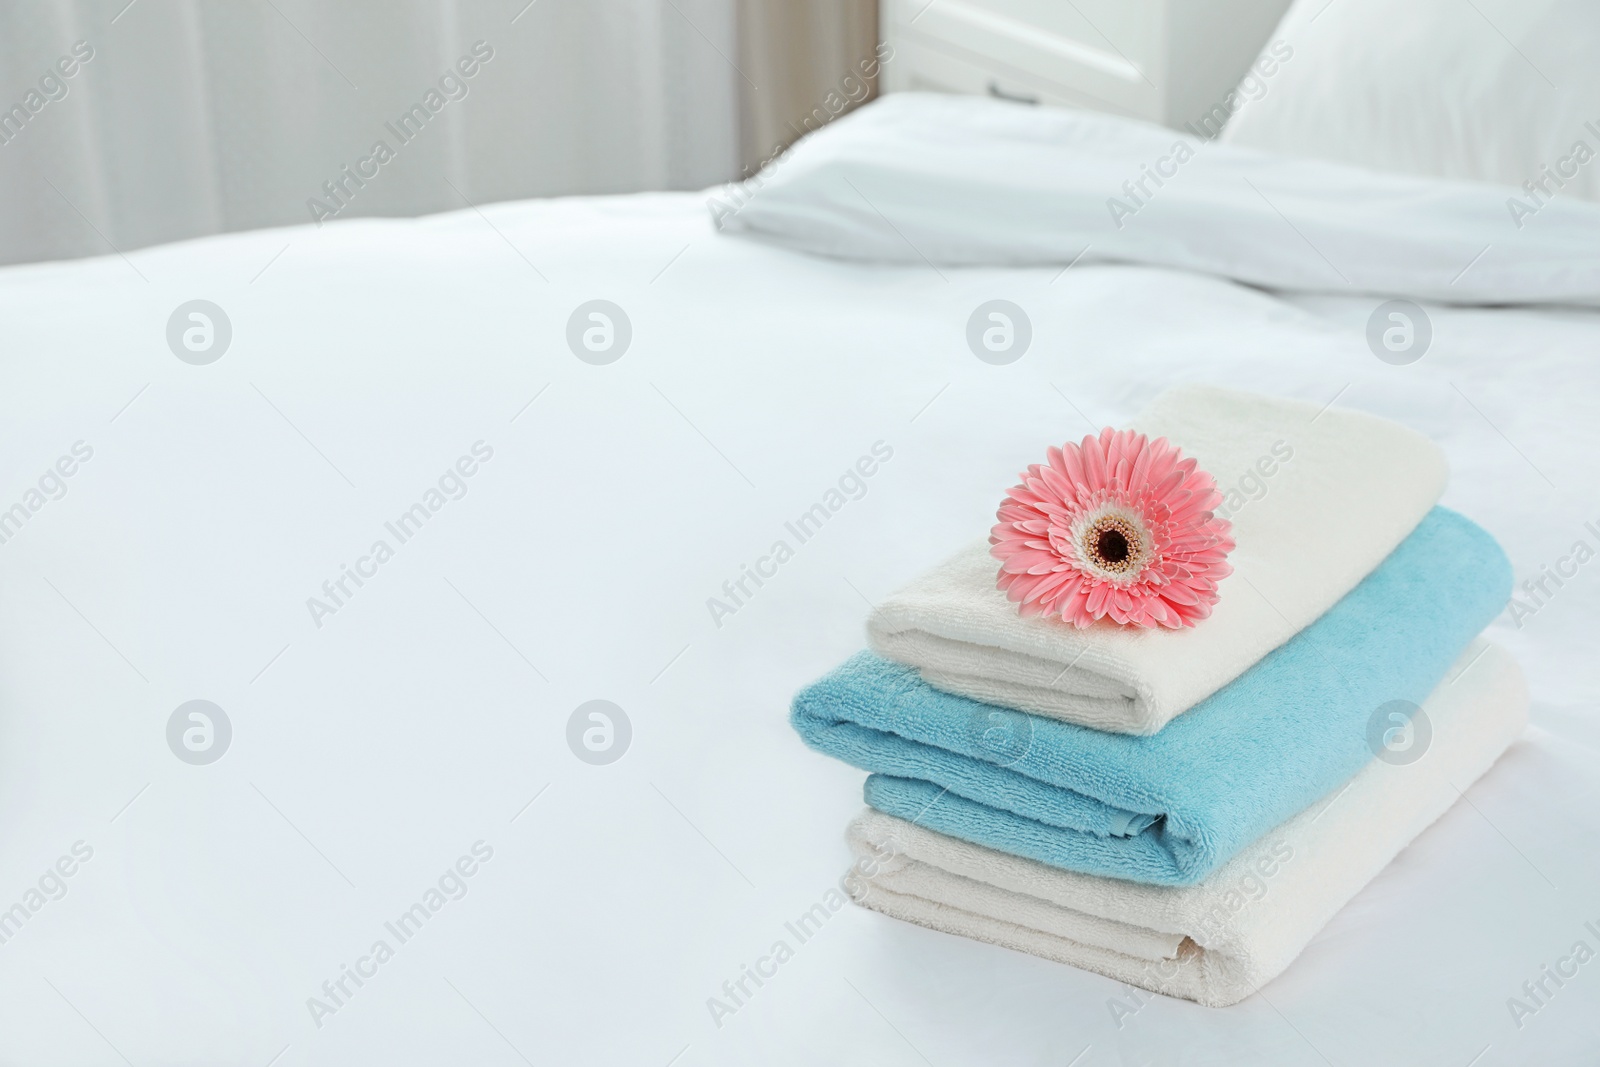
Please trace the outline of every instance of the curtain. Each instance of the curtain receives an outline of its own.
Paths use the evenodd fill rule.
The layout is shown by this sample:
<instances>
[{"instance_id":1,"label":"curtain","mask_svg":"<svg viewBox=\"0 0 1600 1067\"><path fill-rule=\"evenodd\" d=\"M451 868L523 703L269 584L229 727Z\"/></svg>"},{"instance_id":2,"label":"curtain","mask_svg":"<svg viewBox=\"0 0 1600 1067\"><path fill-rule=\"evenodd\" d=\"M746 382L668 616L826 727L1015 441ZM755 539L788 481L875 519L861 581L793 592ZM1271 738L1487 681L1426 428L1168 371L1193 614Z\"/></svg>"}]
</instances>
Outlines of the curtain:
<instances>
[{"instance_id":1,"label":"curtain","mask_svg":"<svg viewBox=\"0 0 1600 1067\"><path fill-rule=\"evenodd\" d=\"M0 263L104 254L216 232L366 215L410 215L526 196L705 187L737 176L741 166L740 115L752 87L740 70L741 38L733 0L135 0L63 0L6 4L0 15Z\"/></svg>"},{"instance_id":2,"label":"curtain","mask_svg":"<svg viewBox=\"0 0 1600 1067\"><path fill-rule=\"evenodd\" d=\"M741 143L743 171L748 175L798 138L875 96L881 64L890 53L879 47L877 0L739 0L741 66L759 84L742 84Z\"/></svg>"}]
</instances>

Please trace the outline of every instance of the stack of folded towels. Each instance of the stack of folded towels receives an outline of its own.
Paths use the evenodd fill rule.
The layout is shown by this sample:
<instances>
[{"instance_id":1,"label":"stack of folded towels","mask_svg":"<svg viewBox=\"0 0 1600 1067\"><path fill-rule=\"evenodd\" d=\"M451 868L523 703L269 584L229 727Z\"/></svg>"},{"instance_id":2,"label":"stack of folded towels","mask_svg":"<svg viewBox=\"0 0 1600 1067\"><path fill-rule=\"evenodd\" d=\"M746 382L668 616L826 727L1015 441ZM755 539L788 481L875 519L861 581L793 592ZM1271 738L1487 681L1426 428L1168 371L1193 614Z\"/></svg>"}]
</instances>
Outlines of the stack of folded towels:
<instances>
[{"instance_id":1,"label":"stack of folded towels","mask_svg":"<svg viewBox=\"0 0 1600 1067\"><path fill-rule=\"evenodd\" d=\"M1220 1007L1243 999L1284 970L1327 921L1499 757L1526 724L1527 692L1514 660L1478 636L1510 596L1510 564L1493 538L1463 516L1435 505L1447 478L1444 457L1430 441L1405 427L1359 413L1197 386L1163 393L1132 428L1177 446L1216 478L1236 543L1211 616L1183 629L1137 628L1101 620L1081 629L1058 618L1022 615L997 584L998 562L977 543L884 601L868 623L871 646L796 696L791 721L808 745L867 771L864 812L849 825L859 903L900 919L1074 965L1147 989Z\"/></svg>"}]
</instances>

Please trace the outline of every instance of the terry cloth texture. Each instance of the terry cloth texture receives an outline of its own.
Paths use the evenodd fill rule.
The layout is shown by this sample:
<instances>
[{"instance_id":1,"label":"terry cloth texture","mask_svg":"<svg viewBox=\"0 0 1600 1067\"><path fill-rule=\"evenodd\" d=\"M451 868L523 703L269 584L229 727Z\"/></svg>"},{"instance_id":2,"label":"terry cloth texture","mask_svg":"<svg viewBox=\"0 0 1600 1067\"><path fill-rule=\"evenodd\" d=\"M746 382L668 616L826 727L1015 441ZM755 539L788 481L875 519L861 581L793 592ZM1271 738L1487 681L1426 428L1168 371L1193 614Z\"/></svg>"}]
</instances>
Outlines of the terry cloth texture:
<instances>
[{"instance_id":1,"label":"terry cloth texture","mask_svg":"<svg viewBox=\"0 0 1600 1067\"><path fill-rule=\"evenodd\" d=\"M1334 607L1243 675L1153 736L1114 734L988 705L931 688L913 669L864 651L796 696L790 720L808 745L872 773L864 795L869 806L956 837L1065 869L1161 885L1193 885L1267 831L1342 785L1373 758L1368 726L1391 701L1422 702L1470 642L1506 603L1511 584L1511 566L1492 536L1455 512L1436 507L1409 538Z\"/></svg>"},{"instance_id":2,"label":"terry cloth texture","mask_svg":"<svg viewBox=\"0 0 1600 1067\"><path fill-rule=\"evenodd\" d=\"M869 809L852 823L847 836L856 855L874 861L857 867L875 872L853 886L859 903L897 918L1091 970L1138 987L1215 1006L1235 1004L1284 971L1321 928L1500 756L1526 725L1528 696L1520 671L1507 652L1479 640L1470 648L1422 707L1432 730L1419 759L1405 764L1371 760L1343 791L1275 828L1195 887L1159 887L1072 873L965 842Z\"/></svg>"},{"instance_id":3,"label":"terry cloth texture","mask_svg":"<svg viewBox=\"0 0 1600 1067\"><path fill-rule=\"evenodd\" d=\"M1221 581L1213 615L1195 627L1176 630L1123 627L1105 622L1080 630L1058 619L1023 617L995 583L999 566L984 543L971 546L885 600L868 621L869 644L883 656L919 668L926 682L948 692L1114 732L1148 735L1226 684L1322 614L1366 576L1412 531L1441 496L1447 475L1445 459L1433 442L1406 427L1366 414L1203 386L1183 386L1163 392L1131 426L1153 437L1165 436L1214 476L1225 500L1219 509L1234 525L1233 574Z\"/></svg>"}]
</instances>

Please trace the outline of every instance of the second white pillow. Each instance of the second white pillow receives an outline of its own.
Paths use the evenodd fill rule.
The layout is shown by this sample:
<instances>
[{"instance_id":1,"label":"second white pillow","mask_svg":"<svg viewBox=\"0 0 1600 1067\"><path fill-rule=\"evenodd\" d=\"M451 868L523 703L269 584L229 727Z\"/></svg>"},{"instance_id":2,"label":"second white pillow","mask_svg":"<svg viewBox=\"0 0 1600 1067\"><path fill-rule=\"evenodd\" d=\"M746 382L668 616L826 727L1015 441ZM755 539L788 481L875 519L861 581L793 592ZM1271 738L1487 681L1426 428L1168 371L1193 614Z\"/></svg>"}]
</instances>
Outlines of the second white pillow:
<instances>
[{"instance_id":1,"label":"second white pillow","mask_svg":"<svg viewBox=\"0 0 1600 1067\"><path fill-rule=\"evenodd\" d=\"M1229 143L1409 174L1489 182L1517 187L1527 210L1508 211L1511 222L1524 226L1552 196L1600 200L1600 66L1593 59L1600 46L1600 4L1587 0L1369 0L1295 0L1273 37L1294 49L1259 99L1249 101L1227 124L1221 138Z\"/></svg>"}]
</instances>

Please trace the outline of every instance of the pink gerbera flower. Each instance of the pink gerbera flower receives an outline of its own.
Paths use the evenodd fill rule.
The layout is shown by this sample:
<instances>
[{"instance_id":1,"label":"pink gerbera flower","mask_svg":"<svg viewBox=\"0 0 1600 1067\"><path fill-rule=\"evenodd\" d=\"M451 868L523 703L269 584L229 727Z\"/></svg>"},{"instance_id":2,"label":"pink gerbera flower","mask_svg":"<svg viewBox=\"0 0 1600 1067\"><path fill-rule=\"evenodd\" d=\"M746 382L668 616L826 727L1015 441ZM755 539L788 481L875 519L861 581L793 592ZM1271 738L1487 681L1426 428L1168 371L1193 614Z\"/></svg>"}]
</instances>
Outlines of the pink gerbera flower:
<instances>
[{"instance_id":1,"label":"pink gerbera flower","mask_svg":"<svg viewBox=\"0 0 1600 1067\"><path fill-rule=\"evenodd\" d=\"M1166 440L1109 428L1078 443L1048 450L1047 463L1031 465L1000 506L990 538L992 555L1001 561L998 584L1024 615L1056 616L1083 629L1100 618L1143 627L1185 628L1208 616L1218 597L1217 582L1233 570L1225 559L1234 547L1229 522L1212 514L1222 498L1213 478Z\"/></svg>"}]
</instances>

